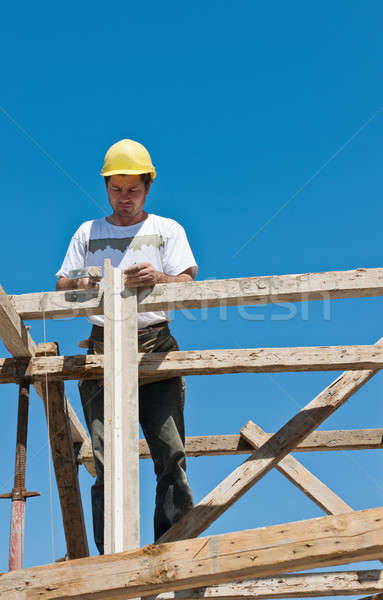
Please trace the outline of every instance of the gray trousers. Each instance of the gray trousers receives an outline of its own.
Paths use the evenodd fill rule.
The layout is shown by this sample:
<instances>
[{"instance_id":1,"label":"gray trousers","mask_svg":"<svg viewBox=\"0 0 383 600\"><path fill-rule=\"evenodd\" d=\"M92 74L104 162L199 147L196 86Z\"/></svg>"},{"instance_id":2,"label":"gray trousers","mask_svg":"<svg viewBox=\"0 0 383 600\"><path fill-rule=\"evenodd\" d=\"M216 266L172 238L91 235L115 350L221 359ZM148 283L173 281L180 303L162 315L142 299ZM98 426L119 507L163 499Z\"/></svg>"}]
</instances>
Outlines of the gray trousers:
<instances>
[{"instance_id":1,"label":"gray trousers","mask_svg":"<svg viewBox=\"0 0 383 600\"><path fill-rule=\"evenodd\" d=\"M157 539L166 531L184 514L193 507L193 500L186 473L184 442L184 421L183 414L185 399L185 377L174 377L165 380L139 385L139 417L141 426L150 449L157 481L154 521L154 538ZM97 476L92 489L92 502L94 537L100 554L104 553L104 398L102 381L90 380L79 381L79 390L87 425L91 438ZM180 349L166 323L164 326L138 330L138 352L164 352ZM103 327L92 326L88 354L103 353Z\"/></svg>"}]
</instances>

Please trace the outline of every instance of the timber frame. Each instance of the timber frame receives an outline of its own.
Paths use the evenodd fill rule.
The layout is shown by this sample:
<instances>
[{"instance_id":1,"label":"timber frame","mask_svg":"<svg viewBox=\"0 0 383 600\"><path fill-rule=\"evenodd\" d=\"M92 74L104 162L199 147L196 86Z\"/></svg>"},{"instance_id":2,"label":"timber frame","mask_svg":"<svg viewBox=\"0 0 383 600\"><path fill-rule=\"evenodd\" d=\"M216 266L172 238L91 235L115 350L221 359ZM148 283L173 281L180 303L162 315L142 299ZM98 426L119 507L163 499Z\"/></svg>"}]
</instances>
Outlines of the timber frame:
<instances>
[{"instance_id":1,"label":"timber frame","mask_svg":"<svg viewBox=\"0 0 383 600\"><path fill-rule=\"evenodd\" d=\"M32 384L43 400L50 428L49 433L66 539L68 561L0 574L0 598L12 600L127 599L154 595L160 600L171 600L182 591L182 599L213 598L217 600L284 598L368 594L383 599L383 570L291 573L297 571L383 558L383 507L355 511L289 453L293 452L383 449L383 428L356 430L315 430L383 367L383 338L368 346L351 346L209 350L143 354L137 352L137 312L198 309L216 307L383 296L383 269L377 268L335 272L243 278L157 285L141 290L124 289L121 272L105 260L105 289L9 295L0 287L0 337L14 358L0 358L0 383ZM250 372L322 371L345 371L275 433L265 433L258 424L248 421L237 434L193 437L186 438L187 456L250 455L154 544L140 548L138 460L151 457L146 441L138 439L138 385L174 376ZM64 379L103 379L105 391L105 556L89 557L78 478L78 467L81 463L95 476L90 439L65 395ZM194 539L274 467L328 515L320 518ZM105 355L60 356L56 343L35 344L23 321L37 319L54 319L99 314L105 315Z\"/></svg>"}]
</instances>

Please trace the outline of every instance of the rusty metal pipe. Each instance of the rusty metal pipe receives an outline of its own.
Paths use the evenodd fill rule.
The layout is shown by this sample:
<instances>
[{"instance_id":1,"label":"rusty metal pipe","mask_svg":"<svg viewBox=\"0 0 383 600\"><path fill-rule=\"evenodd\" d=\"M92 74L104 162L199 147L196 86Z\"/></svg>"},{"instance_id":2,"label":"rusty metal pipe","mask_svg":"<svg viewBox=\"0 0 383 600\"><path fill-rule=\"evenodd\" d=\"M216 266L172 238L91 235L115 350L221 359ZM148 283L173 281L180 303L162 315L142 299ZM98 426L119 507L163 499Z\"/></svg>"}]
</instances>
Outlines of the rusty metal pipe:
<instances>
[{"instance_id":1,"label":"rusty metal pipe","mask_svg":"<svg viewBox=\"0 0 383 600\"><path fill-rule=\"evenodd\" d=\"M1 494L0 498L9 498L12 500L9 556L9 571L21 569L23 565L24 535L25 517L25 505L27 497L39 495L37 492L27 492L25 488L28 421L29 403L29 383L23 381L19 386L16 450L14 485L12 492L9 494Z\"/></svg>"},{"instance_id":2,"label":"rusty metal pipe","mask_svg":"<svg viewBox=\"0 0 383 600\"><path fill-rule=\"evenodd\" d=\"M25 504L26 500L25 495L26 459L27 443L29 400L29 383L22 382L19 387L19 393L18 414L14 484L12 492L11 524L10 535L9 562L9 571L22 568L23 562L24 539L25 517Z\"/></svg>"}]
</instances>

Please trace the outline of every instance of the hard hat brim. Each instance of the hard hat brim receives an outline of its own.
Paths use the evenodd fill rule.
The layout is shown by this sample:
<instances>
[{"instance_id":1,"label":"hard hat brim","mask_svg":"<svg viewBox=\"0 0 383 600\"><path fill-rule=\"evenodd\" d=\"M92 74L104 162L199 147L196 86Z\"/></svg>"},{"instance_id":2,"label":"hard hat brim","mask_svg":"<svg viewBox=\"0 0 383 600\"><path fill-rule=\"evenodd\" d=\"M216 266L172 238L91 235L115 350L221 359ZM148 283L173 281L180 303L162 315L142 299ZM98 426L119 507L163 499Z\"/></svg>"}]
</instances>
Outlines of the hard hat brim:
<instances>
[{"instance_id":1,"label":"hard hat brim","mask_svg":"<svg viewBox=\"0 0 383 600\"><path fill-rule=\"evenodd\" d=\"M156 172L154 170L153 172L145 170L133 170L115 169L117 170L101 171L100 175L104 177L106 176L110 176L119 174L124 175L135 175L147 173L150 173L152 177L152 181L156 176Z\"/></svg>"}]
</instances>

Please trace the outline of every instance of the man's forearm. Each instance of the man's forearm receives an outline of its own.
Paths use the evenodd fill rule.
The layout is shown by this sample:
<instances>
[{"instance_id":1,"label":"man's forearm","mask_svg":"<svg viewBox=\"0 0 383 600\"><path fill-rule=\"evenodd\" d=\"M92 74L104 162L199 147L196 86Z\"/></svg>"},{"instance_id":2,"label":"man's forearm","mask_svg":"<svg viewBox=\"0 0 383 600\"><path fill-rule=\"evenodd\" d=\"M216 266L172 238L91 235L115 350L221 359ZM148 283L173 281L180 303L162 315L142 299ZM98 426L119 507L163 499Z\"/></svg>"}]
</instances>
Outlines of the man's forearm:
<instances>
[{"instance_id":1,"label":"man's forearm","mask_svg":"<svg viewBox=\"0 0 383 600\"><path fill-rule=\"evenodd\" d=\"M56 287L56 291L62 291L67 290L80 289L94 286L86 285L85 279L71 279L63 277L60 277L57 282ZM193 277L186 273L182 273L176 276L168 275L161 272L157 272L156 279L157 279L156 283L165 283L188 282L193 282ZM79 285L80 280L81 284Z\"/></svg>"},{"instance_id":2,"label":"man's forearm","mask_svg":"<svg viewBox=\"0 0 383 600\"><path fill-rule=\"evenodd\" d=\"M175 276L168 275L164 273L158 272L158 283L163 283L184 282L189 282L193 281L193 277L185 273Z\"/></svg>"},{"instance_id":3,"label":"man's forearm","mask_svg":"<svg viewBox=\"0 0 383 600\"><path fill-rule=\"evenodd\" d=\"M69 278L61 277L58 281L56 285L56 291L66 290L81 289L97 289L99 285L98 280L90 277L82 277L70 279Z\"/></svg>"}]
</instances>

